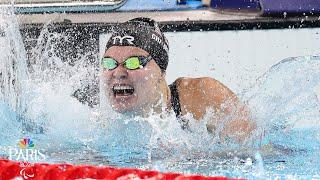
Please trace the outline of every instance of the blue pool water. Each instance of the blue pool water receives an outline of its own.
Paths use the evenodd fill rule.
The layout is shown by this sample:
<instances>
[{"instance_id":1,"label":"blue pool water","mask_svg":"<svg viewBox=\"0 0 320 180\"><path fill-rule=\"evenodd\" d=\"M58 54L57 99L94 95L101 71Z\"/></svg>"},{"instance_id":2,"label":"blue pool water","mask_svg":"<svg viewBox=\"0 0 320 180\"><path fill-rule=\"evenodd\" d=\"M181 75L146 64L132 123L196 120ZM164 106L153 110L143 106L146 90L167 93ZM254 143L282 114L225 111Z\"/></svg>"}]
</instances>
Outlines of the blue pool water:
<instances>
[{"instance_id":1,"label":"blue pool water","mask_svg":"<svg viewBox=\"0 0 320 180\"><path fill-rule=\"evenodd\" d=\"M32 52L33 62L28 67L26 55L15 18L10 12L0 14L0 30L3 31L0 46L1 93L0 112L0 134L2 138L0 145L2 157L9 157L8 149L17 147L17 143L21 138L28 137L36 144L36 148L45 151L46 159L40 161L56 163L63 162L79 164L107 165L121 167L133 167L158 170L164 172L176 172L209 175L219 175L231 177L243 177L251 179L264 178L296 178L301 179L320 178L320 130L320 56L312 56L289 58L275 65L257 80L257 84L238 95L249 105L253 118L259 126L252 138L242 144L231 142L221 143L218 136L208 133L205 125L206 117L198 123L189 115L185 117L191 121L191 131L182 130L173 113L169 114L155 115L148 118L127 118L113 112L108 106L103 95L100 95L100 105L94 108L82 104L70 95L81 86L83 81L89 81L96 76L95 66L83 63L86 55L79 55L79 60L71 67L56 56L55 45L65 39L64 34L50 33L45 26Z\"/></svg>"}]
</instances>

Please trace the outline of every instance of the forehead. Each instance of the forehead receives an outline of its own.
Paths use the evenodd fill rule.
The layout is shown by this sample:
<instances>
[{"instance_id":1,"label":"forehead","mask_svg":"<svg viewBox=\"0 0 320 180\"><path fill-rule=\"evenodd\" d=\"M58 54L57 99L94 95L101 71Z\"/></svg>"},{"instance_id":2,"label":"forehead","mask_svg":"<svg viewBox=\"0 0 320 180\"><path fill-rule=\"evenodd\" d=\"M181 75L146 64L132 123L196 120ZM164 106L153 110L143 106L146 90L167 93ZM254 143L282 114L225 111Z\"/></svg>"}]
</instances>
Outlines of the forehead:
<instances>
[{"instance_id":1,"label":"forehead","mask_svg":"<svg viewBox=\"0 0 320 180\"><path fill-rule=\"evenodd\" d=\"M142 49L137 47L131 46L113 46L106 50L106 51L104 55L106 58L106 56L114 58L114 59L123 60L129 57L134 56L148 56L149 54L149 53Z\"/></svg>"}]
</instances>

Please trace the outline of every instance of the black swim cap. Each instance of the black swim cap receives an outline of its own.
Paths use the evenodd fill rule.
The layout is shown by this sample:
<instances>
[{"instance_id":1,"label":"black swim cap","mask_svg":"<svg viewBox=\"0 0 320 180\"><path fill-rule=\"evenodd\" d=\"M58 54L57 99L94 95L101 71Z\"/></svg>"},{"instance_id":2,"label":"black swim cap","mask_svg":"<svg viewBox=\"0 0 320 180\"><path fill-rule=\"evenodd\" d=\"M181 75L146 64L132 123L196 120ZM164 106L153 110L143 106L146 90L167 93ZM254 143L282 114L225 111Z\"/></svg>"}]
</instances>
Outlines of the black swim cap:
<instances>
[{"instance_id":1,"label":"black swim cap","mask_svg":"<svg viewBox=\"0 0 320 180\"><path fill-rule=\"evenodd\" d=\"M126 22L117 24L111 31L112 35L108 41L106 46L106 50L113 46L133 46L138 47L148 52L152 57L158 65L163 72L165 72L167 68L168 64L168 52L169 50L168 41L160 30L158 23L151 19L147 18L136 18L130 20Z\"/></svg>"}]
</instances>

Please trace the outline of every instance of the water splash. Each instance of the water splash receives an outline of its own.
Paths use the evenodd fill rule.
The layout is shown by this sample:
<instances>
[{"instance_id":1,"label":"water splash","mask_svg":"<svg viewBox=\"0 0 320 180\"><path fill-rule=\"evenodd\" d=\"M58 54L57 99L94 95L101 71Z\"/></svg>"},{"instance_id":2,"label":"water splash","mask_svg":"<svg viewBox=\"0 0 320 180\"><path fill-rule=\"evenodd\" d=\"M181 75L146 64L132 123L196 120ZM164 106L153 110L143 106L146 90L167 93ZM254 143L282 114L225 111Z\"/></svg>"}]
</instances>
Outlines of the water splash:
<instances>
[{"instance_id":1,"label":"water splash","mask_svg":"<svg viewBox=\"0 0 320 180\"><path fill-rule=\"evenodd\" d=\"M311 178L317 175L318 163L320 162L319 155L320 150L319 145L320 141L319 137L320 123L320 102L318 97L320 81L320 56L306 56L304 57L289 58L281 61L275 65L257 81L257 84L245 94L249 104L258 123L261 131L264 131L264 136L261 140L261 154L264 158L265 168L265 175L269 177L279 177L286 178L290 177L305 178Z\"/></svg>"},{"instance_id":2,"label":"water splash","mask_svg":"<svg viewBox=\"0 0 320 180\"><path fill-rule=\"evenodd\" d=\"M88 106L81 103L73 97L75 91L92 78L97 71L93 65L85 59L92 54L77 54L72 58L66 58L62 57L62 45L68 43L69 37L64 34L50 32L50 24L45 25L37 41L36 46L29 50L29 59L26 54L16 17L13 12L13 8L2 8L0 15L0 27L2 34L0 41L1 64L0 68L1 76L1 93L2 115L1 128L5 128L3 137L11 136L13 138L7 140L13 144L24 135L31 136L41 140L43 147L62 147L74 145L79 147L89 141L92 136L93 129L91 116L92 110Z\"/></svg>"},{"instance_id":3,"label":"water splash","mask_svg":"<svg viewBox=\"0 0 320 180\"><path fill-rule=\"evenodd\" d=\"M0 70L0 84L1 88L0 99L9 105L13 110L19 114L23 114L25 110L26 106L26 89L25 85L28 78L26 53L24 47L16 17L15 17L13 8L0 8L0 30L1 34L0 43L0 63L1 61Z\"/></svg>"},{"instance_id":4,"label":"water splash","mask_svg":"<svg viewBox=\"0 0 320 180\"><path fill-rule=\"evenodd\" d=\"M13 13L13 9L9 8L0 8L0 55L0 65L0 107L1 105L0 112L1 116L0 127L0 134L3 139L2 144L9 144L16 139L16 137L21 135L21 131L22 127L21 123L23 123L23 117L26 110L27 94L25 85L28 78L28 73L27 71L25 51L19 30L18 25L16 18Z\"/></svg>"},{"instance_id":5,"label":"water splash","mask_svg":"<svg viewBox=\"0 0 320 180\"><path fill-rule=\"evenodd\" d=\"M308 57L289 58L282 61L275 65L265 74L258 80L257 85L252 88L246 95L249 104L259 124L267 134L266 143L270 141L280 143L287 147L292 144L292 148L306 148L317 147L313 143L308 145L304 144L300 146L301 142L311 142L306 135L296 134L293 132L303 131L303 129L312 130L320 128L320 123L319 119L320 115L320 102L318 96L319 93L318 88L320 84L320 56L306 56ZM317 139L313 134L311 138Z\"/></svg>"},{"instance_id":6,"label":"water splash","mask_svg":"<svg viewBox=\"0 0 320 180\"><path fill-rule=\"evenodd\" d=\"M86 60L93 54L84 54L80 51L75 53L74 58L64 57L62 46L70 42L68 34L51 31L51 24L46 25L38 38L28 61L25 56L25 52L16 20L12 13L8 10L10 17L6 13L2 13L0 24L3 36L0 41L5 41L0 48L2 65L1 70L2 85L4 89L1 98L4 102L0 105L1 115L5 120L1 122L1 135L12 142L20 138L21 129L27 129L26 133L33 136L43 148L51 151L51 161L56 162L66 161L75 163L79 162L97 164L138 167L156 169L163 171L178 171L188 173L201 173L209 175L225 175L235 177L252 177L271 176L277 172L286 173L298 172L290 162L303 162L304 158L300 156L294 157L292 151L309 150L319 153L319 131L310 131L319 127L319 79L320 68L319 57L314 56L308 57L292 58L281 62L273 67L257 81L257 85L245 93L243 99L247 101L253 113L253 117L257 120L259 129L267 134L260 143L263 145L271 143L281 147L274 153L272 148L261 151L261 156L255 156L256 150L252 149L243 155L242 150L233 148L229 152L226 146L220 146L218 136L208 133L206 127L206 116L203 121L195 121L190 114L186 116L191 125L191 132L182 130L174 114L153 115L148 118L128 118L112 112L111 108L104 104L100 104L100 110L91 108L72 97L81 87L97 80L97 65ZM280 160L292 169L282 171L274 168ZM21 124L18 118L19 114L23 114L27 124ZM305 167L313 175L318 167L310 164L311 170ZM306 136L301 124L308 130ZM105 102L104 98L100 95L100 101ZM61 151L70 151L65 153L56 153ZM98 59L96 54L93 59ZM314 157L311 152L310 158Z\"/></svg>"},{"instance_id":7,"label":"water splash","mask_svg":"<svg viewBox=\"0 0 320 180\"><path fill-rule=\"evenodd\" d=\"M50 31L52 24L47 24L42 30L37 40L37 44L31 51L30 59L32 60L29 67L30 71L29 88L36 87L32 89L32 97L25 115L36 124L43 127L46 141L55 142L61 148L71 148L80 147L91 141L93 136L94 120L94 110L87 105L82 103L74 97L77 90L81 89L83 85L86 85L88 81L93 81L97 72L94 65L86 59L92 54L81 54L81 52L74 52L74 57L63 57L65 53L63 46L70 43L68 34L54 32ZM52 148L51 144L46 144Z\"/></svg>"}]
</instances>

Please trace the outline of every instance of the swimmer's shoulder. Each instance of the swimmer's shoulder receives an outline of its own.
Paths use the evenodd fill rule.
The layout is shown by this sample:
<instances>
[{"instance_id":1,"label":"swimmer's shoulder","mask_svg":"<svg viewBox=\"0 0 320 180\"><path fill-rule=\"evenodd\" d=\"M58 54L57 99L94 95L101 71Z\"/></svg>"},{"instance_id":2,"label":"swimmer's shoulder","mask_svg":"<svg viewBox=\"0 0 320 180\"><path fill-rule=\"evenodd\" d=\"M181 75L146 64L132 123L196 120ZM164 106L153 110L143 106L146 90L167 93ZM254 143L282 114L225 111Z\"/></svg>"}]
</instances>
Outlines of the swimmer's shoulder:
<instances>
[{"instance_id":1,"label":"swimmer's shoulder","mask_svg":"<svg viewBox=\"0 0 320 180\"><path fill-rule=\"evenodd\" d=\"M209 77L190 78L186 77L181 77L175 80L175 82L179 93L185 94L196 93L203 96L235 96L235 94L227 87L216 79Z\"/></svg>"},{"instance_id":2,"label":"swimmer's shoulder","mask_svg":"<svg viewBox=\"0 0 320 180\"><path fill-rule=\"evenodd\" d=\"M181 110L182 114L186 114L187 112L191 112L198 119L202 117L208 107L212 107L216 109L220 108L220 105L228 99L235 99L236 97L234 93L228 88L216 79L209 77L191 78L181 77L175 81L177 89L179 93L180 102L181 106Z\"/></svg>"}]
</instances>

